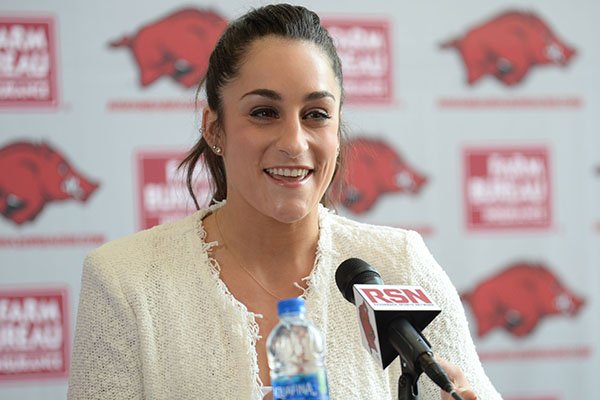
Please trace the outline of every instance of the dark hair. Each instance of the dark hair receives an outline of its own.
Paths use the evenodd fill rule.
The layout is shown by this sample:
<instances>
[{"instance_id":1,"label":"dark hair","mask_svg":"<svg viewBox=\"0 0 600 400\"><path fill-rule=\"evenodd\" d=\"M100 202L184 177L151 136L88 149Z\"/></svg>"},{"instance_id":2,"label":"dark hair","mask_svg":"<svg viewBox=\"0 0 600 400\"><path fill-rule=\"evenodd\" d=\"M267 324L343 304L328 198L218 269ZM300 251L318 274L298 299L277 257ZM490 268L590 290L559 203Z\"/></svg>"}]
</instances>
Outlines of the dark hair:
<instances>
[{"instance_id":1,"label":"dark hair","mask_svg":"<svg viewBox=\"0 0 600 400\"><path fill-rule=\"evenodd\" d=\"M217 114L216 126L219 130L223 125L223 108L221 94L222 88L236 76L247 52L253 42L266 36L273 36L310 42L320 47L330 60L333 71L342 91L340 107L343 102L343 80L341 63L332 39L326 30L321 25L318 15L304 7L287 4L274 4L254 9L230 23L219 39L210 57L207 72L198 89L198 94L203 84L205 87L208 106ZM186 184L197 209L200 208L193 190L192 182L195 168L200 160L208 169L212 180L211 184L213 191L212 202L221 201L227 197L226 175L222 158L211 151L209 145L202 135L178 167L186 169ZM329 193L331 193L331 184L320 202L330 206ZM341 156L344 152L340 150L336 164L334 177L341 164ZM342 123L340 119L340 141L343 141Z\"/></svg>"}]
</instances>

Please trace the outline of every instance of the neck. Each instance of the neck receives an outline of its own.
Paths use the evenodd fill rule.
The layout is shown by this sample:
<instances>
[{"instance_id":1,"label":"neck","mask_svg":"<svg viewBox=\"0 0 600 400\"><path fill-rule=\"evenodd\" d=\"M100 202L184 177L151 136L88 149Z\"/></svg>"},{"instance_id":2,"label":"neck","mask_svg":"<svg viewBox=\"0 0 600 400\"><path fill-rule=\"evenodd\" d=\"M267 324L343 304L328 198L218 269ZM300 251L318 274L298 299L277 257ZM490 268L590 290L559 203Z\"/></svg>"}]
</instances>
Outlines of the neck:
<instances>
[{"instance_id":1,"label":"neck","mask_svg":"<svg viewBox=\"0 0 600 400\"><path fill-rule=\"evenodd\" d=\"M272 272L278 271L275 275L284 278L300 278L308 276L313 267L319 233L318 220L318 209L316 208L301 220L291 223L283 223L253 210L247 210L232 203L228 202L216 212L219 225L227 245L245 264L246 268L260 275L268 276Z\"/></svg>"}]
</instances>

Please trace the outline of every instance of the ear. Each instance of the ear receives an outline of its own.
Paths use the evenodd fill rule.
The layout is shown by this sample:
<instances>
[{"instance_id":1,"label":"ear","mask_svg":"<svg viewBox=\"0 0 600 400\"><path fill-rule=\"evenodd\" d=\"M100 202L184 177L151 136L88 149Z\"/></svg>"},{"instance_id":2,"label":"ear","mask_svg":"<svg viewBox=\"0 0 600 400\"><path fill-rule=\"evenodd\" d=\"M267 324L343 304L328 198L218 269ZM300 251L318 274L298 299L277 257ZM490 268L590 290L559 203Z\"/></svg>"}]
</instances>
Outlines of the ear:
<instances>
[{"instance_id":1,"label":"ear","mask_svg":"<svg viewBox=\"0 0 600 400\"><path fill-rule=\"evenodd\" d=\"M217 121L218 117L217 113L207 106L205 106L203 110L202 125L202 132L203 136L206 141L210 146L216 145L222 147L222 139L220 134L218 125Z\"/></svg>"}]
</instances>

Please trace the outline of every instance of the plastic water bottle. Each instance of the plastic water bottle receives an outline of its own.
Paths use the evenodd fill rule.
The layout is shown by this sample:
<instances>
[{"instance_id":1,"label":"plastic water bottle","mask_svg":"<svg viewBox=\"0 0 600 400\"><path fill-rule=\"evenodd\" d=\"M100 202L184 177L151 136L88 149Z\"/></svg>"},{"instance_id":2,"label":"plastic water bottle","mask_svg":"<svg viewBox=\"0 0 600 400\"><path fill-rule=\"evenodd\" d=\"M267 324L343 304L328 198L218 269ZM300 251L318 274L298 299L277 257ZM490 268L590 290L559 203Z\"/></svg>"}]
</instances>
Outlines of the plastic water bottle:
<instances>
[{"instance_id":1,"label":"plastic water bottle","mask_svg":"<svg viewBox=\"0 0 600 400\"><path fill-rule=\"evenodd\" d=\"M324 343L321 334L311 322L305 318L305 309L304 298L290 298L278 302L278 313L280 321L272 331L267 340L267 349L274 400L329 400L329 394L324 361Z\"/></svg>"}]
</instances>

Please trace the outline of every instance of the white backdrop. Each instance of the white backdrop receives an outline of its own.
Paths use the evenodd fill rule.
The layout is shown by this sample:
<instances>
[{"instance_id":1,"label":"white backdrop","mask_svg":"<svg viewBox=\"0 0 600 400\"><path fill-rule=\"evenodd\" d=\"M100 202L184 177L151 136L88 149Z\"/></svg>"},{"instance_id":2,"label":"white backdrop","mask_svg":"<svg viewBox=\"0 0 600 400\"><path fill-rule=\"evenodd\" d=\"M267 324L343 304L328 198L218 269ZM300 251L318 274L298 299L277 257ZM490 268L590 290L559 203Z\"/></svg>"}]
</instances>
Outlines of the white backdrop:
<instances>
[{"instance_id":1,"label":"white backdrop","mask_svg":"<svg viewBox=\"0 0 600 400\"><path fill-rule=\"evenodd\" d=\"M344 65L348 95L344 119L358 152L348 165L350 189L338 211L360 221L413 228L422 233L435 256L463 294L472 332L487 372L507 400L567 400L597 397L594 385L598 368L600 224L600 53L599 4L590 0L505 2L497 1L362 2L349 0L342 3L310 1L299 2L318 12L336 37ZM198 119L193 105L194 91L164 71L154 82L142 87L134 51L147 54L158 39L145 43L139 30L148 25L168 39L168 16L181 9L210 10L229 21L258 3L231 0L183 2L156 0L141 2L89 2L4 0L0 6L0 367L0 399L64 399L70 347L76 313L82 261L88 251L104 242L189 212L179 178L171 167L197 137ZM359 160L379 141L377 161L368 168ZM130 48L109 46L126 35L135 40ZM469 85L467 71L481 70L484 75ZM462 50L441 47L454 39L462 39ZM181 58L207 52L184 47ZM504 83L522 67L525 73L511 85ZM504 20L497 17L508 11L517 12ZM569 59L559 66L561 55ZM543 34L546 25L553 35Z\"/></svg>"}]
</instances>

